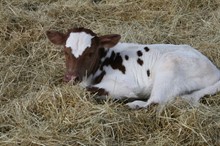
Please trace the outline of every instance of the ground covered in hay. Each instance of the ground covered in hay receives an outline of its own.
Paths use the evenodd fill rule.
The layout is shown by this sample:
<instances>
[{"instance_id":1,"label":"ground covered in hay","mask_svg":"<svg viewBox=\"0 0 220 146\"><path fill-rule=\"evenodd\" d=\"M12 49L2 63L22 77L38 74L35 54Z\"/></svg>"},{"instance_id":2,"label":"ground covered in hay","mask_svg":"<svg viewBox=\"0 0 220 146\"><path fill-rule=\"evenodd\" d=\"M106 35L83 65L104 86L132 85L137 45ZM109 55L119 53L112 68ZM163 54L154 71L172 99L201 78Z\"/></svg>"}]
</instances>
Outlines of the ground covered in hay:
<instances>
[{"instance_id":1,"label":"ground covered in hay","mask_svg":"<svg viewBox=\"0 0 220 146\"><path fill-rule=\"evenodd\" d=\"M59 47L52 45L46 38L45 31L51 29L63 31L70 27L83 26L91 29L99 34L118 33L122 35L122 41L126 42L147 43L160 43L189 44L196 48L209 57L216 65L220 68L220 0L214 0L102 0L31 0L0 0L0 7L0 146L32 145L36 146L41 145L74 146L78 145L119 146L163 145L167 146L178 145L220 145L220 93L213 96L208 96L202 99L200 107L194 108L180 99L165 108L161 115L156 114L157 107L153 106L146 110L130 110L124 105L110 101L98 105L91 95L79 87L61 82L64 70L64 59Z\"/></svg>"}]
</instances>

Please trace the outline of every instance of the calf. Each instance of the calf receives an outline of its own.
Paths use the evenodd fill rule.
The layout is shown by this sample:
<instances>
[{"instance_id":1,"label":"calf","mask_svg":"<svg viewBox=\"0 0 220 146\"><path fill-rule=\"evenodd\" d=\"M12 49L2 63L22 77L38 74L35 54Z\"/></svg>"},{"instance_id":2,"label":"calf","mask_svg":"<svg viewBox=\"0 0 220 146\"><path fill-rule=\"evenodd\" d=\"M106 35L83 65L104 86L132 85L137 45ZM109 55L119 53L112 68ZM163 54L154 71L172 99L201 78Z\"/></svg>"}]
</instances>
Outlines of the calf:
<instances>
[{"instance_id":1,"label":"calf","mask_svg":"<svg viewBox=\"0 0 220 146\"><path fill-rule=\"evenodd\" d=\"M149 98L147 101L135 100L126 104L131 108L145 108L153 103L157 103L163 105L179 96L189 101L193 104L197 104L200 98L207 94L213 94L220 90L220 72L210 60L202 54L193 48L187 45L157 44L146 44L124 43L119 42L121 36L117 34L114 34L99 36L89 29L83 28L76 28L68 30L65 34L55 31L47 31L47 36L52 43L64 46L63 50L65 55L66 63L66 72L64 78L66 82L72 81L81 85L101 97L108 95L115 99L122 99L126 98L131 99Z\"/></svg>"}]
</instances>

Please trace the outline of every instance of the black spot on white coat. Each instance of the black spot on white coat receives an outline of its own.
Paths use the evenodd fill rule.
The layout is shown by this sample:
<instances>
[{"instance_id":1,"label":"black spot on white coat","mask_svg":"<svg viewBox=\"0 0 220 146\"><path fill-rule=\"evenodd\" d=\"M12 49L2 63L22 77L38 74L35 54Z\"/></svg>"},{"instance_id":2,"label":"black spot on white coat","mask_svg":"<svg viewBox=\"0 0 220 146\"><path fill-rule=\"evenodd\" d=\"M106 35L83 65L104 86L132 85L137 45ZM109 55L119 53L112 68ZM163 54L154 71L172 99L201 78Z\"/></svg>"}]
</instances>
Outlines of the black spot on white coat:
<instances>
[{"instance_id":1,"label":"black spot on white coat","mask_svg":"<svg viewBox=\"0 0 220 146\"><path fill-rule=\"evenodd\" d=\"M97 84L101 82L106 73L105 71L102 71L100 75L97 76L94 80L94 84Z\"/></svg>"},{"instance_id":2,"label":"black spot on white coat","mask_svg":"<svg viewBox=\"0 0 220 146\"><path fill-rule=\"evenodd\" d=\"M125 59L128 60L129 60L129 56L127 55L125 55Z\"/></svg>"},{"instance_id":3,"label":"black spot on white coat","mask_svg":"<svg viewBox=\"0 0 220 146\"><path fill-rule=\"evenodd\" d=\"M144 54L139 50L138 52L137 50L137 55L140 57Z\"/></svg>"},{"instance_id":4,"label":"black spot on white coat","mask_svg":"<svg viewBox=\"0 0 220 146\"><path fill-rule=\"evenodd\" d=\"M142 66L144 62L142 61L144 60L142 60L139 58L138 57L137 63Z\"/></svg>"},{"instance_id":5,"label":"black spot on white coat","mask_svg":"<svg viewBox=\"0 0 220 146\"><path fill-rule=\"evenodd\" d=\"M111 56L106 58L105 59L100 68L100 70L104 70L103 69L104 66L108 66L110 65L113 69L117 69L120 70L124 75L126 70L126 69L124 65L123 64L123 60L120 54L120 53L115 54L114 50L113 52L112 50Z\"/></svg>"},{"instance_id":6,"label":"black spot on white coat","mask_svg":"<svg viewBox=\"0 0 220 146\"><path fill-rule=\"evenodd\" d=\"M145 47L144 49L147 53L150 49L148 47Z\"/></svg>"},{"instance_id":7,"label":"black spot on white coat","mask_svg":"<svg viewBox=\"0 0 220 146\"><path fill-rule=\"evenodd\" d=\"M147 73L148 78L150 75L150 70L148 68Z\"/></svg>"}]
</instances>

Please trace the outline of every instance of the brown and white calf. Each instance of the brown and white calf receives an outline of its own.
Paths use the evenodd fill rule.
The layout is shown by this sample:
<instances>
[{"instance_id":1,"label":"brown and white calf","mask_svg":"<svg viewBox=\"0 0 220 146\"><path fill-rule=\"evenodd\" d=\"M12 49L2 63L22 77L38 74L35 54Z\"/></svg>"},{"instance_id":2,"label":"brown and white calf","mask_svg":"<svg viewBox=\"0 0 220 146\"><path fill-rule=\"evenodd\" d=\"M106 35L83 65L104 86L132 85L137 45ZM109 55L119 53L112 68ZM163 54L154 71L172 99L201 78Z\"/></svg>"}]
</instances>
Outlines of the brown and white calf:
<instances>
[{"instance_id":1,"label":"brown and white calf","mask_svg":"<svg viewBox=\"0 0 220 146\"><path fill-rule=\"evenodd\" d=\"M98 96L109 95L114 99L135 98L149 98L146 102L138 100L126 104L131 108L145 108L153 103L157 103L163 105L179 96L189 101L193 104L197 104L200 98L207 94L213 94L220 90L220 72L212 62L206 57L195 49L187 45L157 44L145 44L123 43L119 42L121 36L117 34L114 34L99 36L89 29L81 28L75 28L68 30L66 34L55 31L47 31L47 36L51 42L57 45L62 45L66 60L66 73L64 79L66 82L72 80L76 83L80 83L81 86L85 87L90 91L95 93L96 92Z\"/></svg>"}]
</instances>

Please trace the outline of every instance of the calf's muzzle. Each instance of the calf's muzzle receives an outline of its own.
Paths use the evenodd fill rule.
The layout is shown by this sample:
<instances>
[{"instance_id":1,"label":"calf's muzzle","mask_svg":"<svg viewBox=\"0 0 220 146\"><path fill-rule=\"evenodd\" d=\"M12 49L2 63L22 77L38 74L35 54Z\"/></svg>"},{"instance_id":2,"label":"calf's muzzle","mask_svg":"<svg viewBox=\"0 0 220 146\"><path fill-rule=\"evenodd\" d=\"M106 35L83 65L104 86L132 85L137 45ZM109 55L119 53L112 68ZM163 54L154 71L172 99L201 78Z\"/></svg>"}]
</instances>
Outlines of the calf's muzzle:
<instances>
[{"instance_id":1,"label":"calf's muzzle","mask_svg":"<svg viewBox=\"0 0 220 146\"><path fill-rule=\"evenodd\" d=\"M75 83L79 82L80 80L79 75L76 73L66 73L64 76L63 80L64 82L68 82L73 81Z\"/></svg>"}]
</instances>

